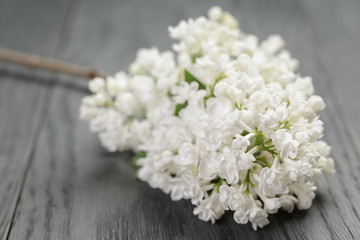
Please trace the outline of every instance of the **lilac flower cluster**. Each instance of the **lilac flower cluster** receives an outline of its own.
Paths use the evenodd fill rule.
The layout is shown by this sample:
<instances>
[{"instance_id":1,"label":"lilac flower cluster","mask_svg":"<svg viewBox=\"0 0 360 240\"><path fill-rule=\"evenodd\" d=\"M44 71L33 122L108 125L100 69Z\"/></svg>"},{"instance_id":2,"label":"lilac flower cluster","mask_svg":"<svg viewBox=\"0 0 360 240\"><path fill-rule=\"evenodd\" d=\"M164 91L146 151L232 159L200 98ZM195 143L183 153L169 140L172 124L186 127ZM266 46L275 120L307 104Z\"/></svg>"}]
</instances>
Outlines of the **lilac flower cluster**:
<instances>
[{"instance_id":1,"label":"lilac flower cluster","mask_svg":"<svg viewBox=\"0 0 360 240\"><path fill-rule=\"evenodd\" d=\"M334 173L334 161L329 156L330 148L325 142L320 140L323 135L323 124L317 113L325 108L325 103L320 96L315 95L311 77L300 77L296 70L298 63L283 47L284 43L280 36L274 34L260 43L256 36L244 34L239 30L237 21L228 13L215 6L209 10L208 16L181 22L175 27L169 27L170 36L178 41L173 47L174 52L160 52L154 48L140 50L134 63L130 66L128 74L121 72L105 79L97 78L90 81L89 88L93 94L83 99L80 112L81 118L90 122L91 131L98 132L102 144L110 151L131 150L135 152L138 178L147 182L152 188L159 188L170 195L172 200L189 199L195 205L194 212L201 220L214 222L222 216L226 210L234 211L234 221L243 224L250 222L255 230L268 224L268 214L276 213L280 208L289 212L293 211L295 205L300 209L309 209L315 196L315 182L322 173Z\"/></svg>"}]
</instances>

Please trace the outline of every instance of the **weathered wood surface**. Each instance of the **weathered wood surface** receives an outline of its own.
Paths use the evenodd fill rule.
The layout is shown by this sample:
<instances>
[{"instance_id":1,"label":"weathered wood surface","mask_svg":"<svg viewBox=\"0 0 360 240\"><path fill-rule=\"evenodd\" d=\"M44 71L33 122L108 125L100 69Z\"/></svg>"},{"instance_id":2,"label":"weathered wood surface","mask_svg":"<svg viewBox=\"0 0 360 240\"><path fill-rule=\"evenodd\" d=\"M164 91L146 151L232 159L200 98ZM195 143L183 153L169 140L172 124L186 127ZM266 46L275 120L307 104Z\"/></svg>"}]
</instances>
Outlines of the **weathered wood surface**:
<instances>
[{"instance_id":1,"label":"weathered wood surface","mask_svg":"<svg viewBox=\"0 0 360 240\"><path fill-rule=\"evenodd\" d=\"M50 86L48 80L54 78L53 74L21 68L7 64L0 64L0 71L0 185L0 237L5 238L9 233L17 207L22 188L37 140L45 116L45 112L48 107L45 100L49 98L48 90ZM44 55L50 57L56 57L60 39L59 35L65 12L65 2L29 1L0 0L0 46L12 48L31 53ZM38 8L40 3L42 7Z\"/></svg>"},{"instance_id":2,"label":"weathered wood surface","mask_svg":"<svg viewBox=\"0 0 360 240\"><path fill-rule=\"evenodd\" d=\"M325 139L333 148L332 155L336 161L337 174L320 178L316 200L310 210L288 214L283 212L270 216L270 225L256 232L252 230L250 225L238 225L233 221L231 213L226 215L214 225L202 222L192 215L192 204L187 201L172 202L168 196L134 179L130 159L131 153L111 154L102 149L95 135L89 132L87 124L78 120L78 110L81 98L87 94L85 81L71 77L57 75L43 71L36 71L0 63L0 236L4 239L360 239L360 233L360 159L360 94L360 50L360 2L356 0L336 1L315 1L311 0L293 1L221 1L221 6L230 11L238 18L243 31L256 34L263 38L270 34L280 33L287 42L287 47L300 62L300 74L312 76L317 93L325 98L328 107L321 115L326 130ZM156 46L163 50L170 48L171 42L167 35L167 26L176 24L179 20L205 14L208 8L217 2L206 0L199 1L137 0L128 1L106 0L60 1L46 0L0 0L0 46L60 59L88 66L95 66L108 71L125 70L134 57L138 48Z\"/></svg>"}]
</instances>

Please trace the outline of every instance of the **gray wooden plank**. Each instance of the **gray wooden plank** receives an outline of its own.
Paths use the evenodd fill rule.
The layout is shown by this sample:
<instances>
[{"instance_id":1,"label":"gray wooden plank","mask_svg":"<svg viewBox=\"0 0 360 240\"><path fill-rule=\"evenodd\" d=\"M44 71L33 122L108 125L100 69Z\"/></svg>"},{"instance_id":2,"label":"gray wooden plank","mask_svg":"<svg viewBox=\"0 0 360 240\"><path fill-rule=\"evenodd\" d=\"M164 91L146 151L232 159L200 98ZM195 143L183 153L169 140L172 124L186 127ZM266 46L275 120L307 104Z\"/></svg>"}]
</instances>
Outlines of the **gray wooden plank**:
<instances>
[{"instance_id":1,"label":"gray wooden plank","mask_svg":"<svg viewBox=\"0 0 360 240\"><path fill-rule=\"evenodd\" d=\"M0 204L2 206L0 210L0 239L6 238L6 233L9 229L17 203L17 201L21 188L23 178L38 130L37 126L42 116L42 100L48 87L48 80L54 76L52 74L27 69L0 62L0 109L1 113L0 118ZM34 53L46 56L54 56L59 33L58 29L61 23L64 12L65 2L43 1L35 0L27 1L17 0L13 1L3 0L0 3L0 46L16 49L27 52Z\"/></svg>"},{"instance_id":2,"label":"gray wooden plank","mask_svg":"<svg viewBox=\"0 0 360 240\"><path fill-rule=\"evenodd\" d=\"M71 77L62 77L53 95L48 117L41 133L34 160L21 197L10 239L213 239L355 239L360 237L357 205L360 195L357 177L359 173L358 157L350 131L355 135L360 132L356 124L359 114L353 94L359 89L357 83L358 69L344 65L358 59L350 50L360 39L353 25L347 25L350 20L358 24L357 3L348 1L347 8L333 1L324 7L321 1L221 1L222 7L231 11L239 19L242 30L264 37L273 33L280 33L287 42L287 47L300 62L300 73L313 76L317 93L325 98L328 108L321 114L326 130L325 140L333 146L333 155L336 160L337 175L323 177L318 184L317 196L311 209L306 211L296 211L289 215L283 212L270 216L270 225L255 233L249 225L238 225L233 220L230 212L214 225L202 222L192 215L192 205L187 201L172 202L169 197L158 190L151 189L147 184L134 180L129 153L109 154L102 149L95 135L89 132L87 124L78 120L78 106L85 93L77 91L87 84ZM170 24L176 24L180 19L202 15L216 1L167 1L163 0L120 2L113 0L100 1L90 0L82 2L72 33L69 46L65 51L65 59L80 64L98 66L106 70L124 69L133 58L138 48L156 45L163 49L168 49L171 43L167 36L166 27ZM345 57L343 50L349 58L340 64L333 58L337 56ZM347 44L333 51L338 42ZM347 75L341 81L336 81L343 73ZM346 97L340 97L348 92L352 92ZM335 33L329 28L335 25Z\"/></svg>"},{"instance_id":3,"label":"gray wooden plank","mask_svg":"<svg viewBox=\"0 0 360 240\"><path fill-rule=\"evenodd\" d=\"M317 74L320 84L319 93L325 96L329 107L322 115L325 120L326 134L326 139L333 147L333 156L337 160L336 167L338 174L332 177L326 177L326 182L322 180L318 186L327 188L332 201L331 205L332 211L327 211L324 205L324 218L332 220L327 222L334 231L333 235L342 238L352 239L360 237L360 231L358 227L360 224L359 211L357 207L360 200L360 192L358 176L360 172L359 151L359 146L352 136L360 134L360 128L352 128L357 125L360 119L358 103L360 99L357 93L360 86L358 79L360 75L356 64L360 59L360 54L353 49L360 43L360 35L358 31L354 31L360 20L358 13L359 7L359 2L349 1L343 3L332 1L329 9L329 1L309 1L307 8L309 12L309 21L313 23L311 36L313 58L316 64L312 67Z\"/></svg>"}]
</instances>

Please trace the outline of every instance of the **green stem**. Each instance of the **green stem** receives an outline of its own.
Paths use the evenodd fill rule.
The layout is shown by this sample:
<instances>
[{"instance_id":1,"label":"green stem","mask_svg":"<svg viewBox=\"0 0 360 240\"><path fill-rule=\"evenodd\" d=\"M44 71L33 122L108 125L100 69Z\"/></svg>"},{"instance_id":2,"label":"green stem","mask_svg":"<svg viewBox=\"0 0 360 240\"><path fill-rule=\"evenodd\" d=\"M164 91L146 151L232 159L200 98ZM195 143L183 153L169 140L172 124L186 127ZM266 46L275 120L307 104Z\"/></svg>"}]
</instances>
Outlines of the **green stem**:
<instances>
[{"instance_id":1,"label":"green stem","mask_svg":"<svg viewBox=\"0 0 360 240\"><path fill-rule=\"evenodd\" d=\"M219 192L219 189L223 182L223 180L221 177L218 182L213 183L214 186L214 190L217 192Z\"/></svg>"},{"instance_id":2,"label":"green stem","mask_svg":"<svg viewBox=\"0 0 360 240\"><path fill-rule=\"evenodd\" d=\"M282 121L279 123L280 127L278 128L284 129L288 129L289 130L291 126L291 123L287 120L286 119L283 123Z\"/></svg>"},{"instance_id":3,"label":"green stem","mask_svg":"<svg viewBox=\"0 0 360 240\"><path fill-rule=\"evenodd\" d=\"M221 80L227 77L226 76L223 72L217 77L219 78L216 78L214 85L210 85L209 88L210 86L210 95L207 95L204 99L205 101L211 97L214 97L214 89L217 83Z\"/></svg>"},{"instance_id":4,"label":"green stem","mask_svg":"<svg viewBox=\"0 0 360 240\"><path fill-rule=\"evenodd\" d=\"M250 185L251 187L252 185L250 178L251 171L252 170L248 169L247 174L244 180L244 182L243 182L246 187L245 192L245 193L249 194L251 193L250 189Z\"/></svg>"},{"instance_id":5,"label":"green stem","mask_svg":"<svg viewBox=\"0 0 360 240\"><path fill-rule=\"evenodd\" d=\"M255 132L255 140L254 145L257 146L258 146L259 152L264 151L265 151L269 152L272 156L273 157L277 156L278 154L276 151L275 146L273 143L271 139L266 139L266 138L265 134L260 131L256 129Z\"/></svg>"},{"instance_id":6,"label":"green stem","mask_svg":"<svg viewBox=\"0 0 360 240\"><path fill-rule=\"evenodd\" d=\"M269 167L270 168L271 167L269 163L267 162L265 158L257 158L256 161L253 162L256 163L262 166L263 167Z\"/></svg>"}]
</instances>

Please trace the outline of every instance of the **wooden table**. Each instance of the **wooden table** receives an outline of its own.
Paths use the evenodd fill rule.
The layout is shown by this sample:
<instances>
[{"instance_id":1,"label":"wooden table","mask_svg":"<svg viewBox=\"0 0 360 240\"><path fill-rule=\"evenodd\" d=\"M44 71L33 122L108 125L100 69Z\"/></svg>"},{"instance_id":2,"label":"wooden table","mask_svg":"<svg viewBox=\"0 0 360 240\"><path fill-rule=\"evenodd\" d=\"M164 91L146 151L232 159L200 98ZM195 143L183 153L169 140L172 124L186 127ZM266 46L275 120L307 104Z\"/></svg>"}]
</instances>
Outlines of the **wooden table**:
<instances>
[{"instance_id":1,"label":"wooden table","mask_svg":"<svg viewBox=\"0 0 360 240\"><path fill-rule=\"evenodd\" d=\"M200 221L192 213L193 207L189 201L172 202L168 196L133 178L134 172L130 163L131 153L109 154L101 147L96 135L89 131L87 123L78 120L80 99L87 94L86 80L40 70L29 69L2 62L0 68L0 237L4 239L360 239L360 160L360 0L337 1L333 0L269 1L221 1L221 7L230 11L240 22L241 30L265 38L268 34L278 33L283 36L291 53L300 61L300 74L313 76L316 93L324 97L328 107L320 114L326 128L325 139L333 147L332 155L336 161L337 175L321 177L315 201L310 210L288 214L283 212L270 216L270 225L254 233L250 225L238 225L233 220L232 213L228 213L214 225ZM62 0L0 0L0 46L89 66L94 66L112 72L125 69L134 58L138 48L156 46L162 50L169 49L172 42L168 37L167 26L176 24L182 19L204 15L210 6L215 5L216 1L165 0L129 1L107 0Z\"/></svg>"}]
</instances>

